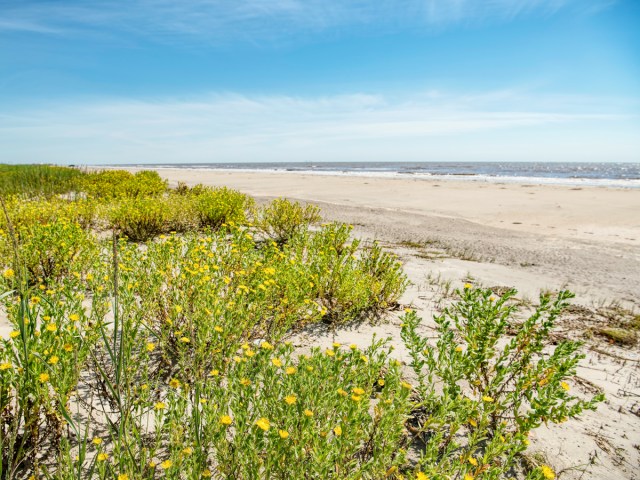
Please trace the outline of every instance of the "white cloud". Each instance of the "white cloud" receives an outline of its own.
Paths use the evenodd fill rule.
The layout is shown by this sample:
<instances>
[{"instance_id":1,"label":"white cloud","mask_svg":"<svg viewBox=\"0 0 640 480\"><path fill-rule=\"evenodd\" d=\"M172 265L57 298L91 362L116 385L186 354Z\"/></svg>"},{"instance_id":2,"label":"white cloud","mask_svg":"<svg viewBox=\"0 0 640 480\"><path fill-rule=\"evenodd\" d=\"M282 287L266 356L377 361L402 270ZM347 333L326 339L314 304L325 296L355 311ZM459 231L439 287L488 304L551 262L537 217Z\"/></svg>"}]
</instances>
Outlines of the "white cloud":
<instances>
[{"instance_id":1,"label":"white cloud","mask_svg":"<svg viewBox=\"0 0 640 480\"><path fill-rule=\"evenodd\" d=\"M631 161L640 160L640 143L624 132L637 129L638 118L619 110L605 109L593 98L589 104L593 109L577 108L574 98L534 98L511 91L502 94L494 92L478 95L452 96L441 92L396 99L378 95L360 94L313 98L279 96L251 97L236 94L212 95L186 100L165 99L156 101L104 100L66 105L50 105L37 109L0 112L0 142L3 146L2 161L46 161L83 164L93 163L335 160L428 160L437 155L437 159L486 160L486 151L501 151L515 160L529 158L544 151L551 156L559 143L570 143L562 152L572 152L573 159L611 155ZM563 131L567 140L558 137Z\"/></svg>"},{"instance_id":2,"label":"white cloud","mask_svg":"<svg viewBox=\"0 0 640 480\"><path fill-rule=\"evenodd\" d=\"M288 37L318 33L328 30L366 26L382 29L415 28L443 28L452 24L508 21L524 15L550 15L566 7L594 13L610 6L614 0L331 0L117 0L85 2L78 0L69 0L53 2L41 0L27 1L9 0L3 9L3 19L0 23L0 31L22 30L37 33L88 33L97 29L115 33L122 31L158 39L164 39L183 36L211 42L280 40Z\"/></svg>"}]
</instances>

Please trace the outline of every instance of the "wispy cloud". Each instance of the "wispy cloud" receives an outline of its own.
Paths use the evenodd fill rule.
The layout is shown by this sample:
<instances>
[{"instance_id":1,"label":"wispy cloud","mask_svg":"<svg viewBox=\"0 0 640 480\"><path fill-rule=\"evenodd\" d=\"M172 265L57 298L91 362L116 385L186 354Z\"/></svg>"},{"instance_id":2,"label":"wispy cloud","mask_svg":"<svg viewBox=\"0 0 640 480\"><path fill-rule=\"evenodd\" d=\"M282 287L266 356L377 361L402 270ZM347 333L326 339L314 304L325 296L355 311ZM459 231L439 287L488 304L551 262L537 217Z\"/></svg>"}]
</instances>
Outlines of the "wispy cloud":
<instances>
[{"instance_id":1,"label":"wispy cloud","mask_svg":"<svg viewBox=\"0 0 640 480\"><path fill-rule=\"evenodd\" d=\"M611 5L612 0L357 0L119 0L86 2L78 0L64 0L53 2L42 0L8 0L3 8L3 19L0 23L0 32L20 30L42 33L85 33L97 29L107 29L112 32L123 31L152 38L161 39L178 35L212 42L278 40L292 36L305 35L345 28L373 26L383 29L412 28L445 28L452 24L509 21L525 15L549 15L563 9L572 8L595 12Z\"/></svg>"},{"instance_id":2,"label":"wispy cloud","mask_svg":"<svg viewBox=\"0 0 640 480\"><path fill-rule=\"evenodd\" d=\"M104 100L72 105L49 105L45 109L0 111L0 142L3 146L3 161L51 161L69 163L253 161L302 160L426 160L438 155L453 159L486 159L486 153L506 145L511 159L527 159L542 147L552 152L559 131L572 132L597 128L601 132L598 149L589 144L596 139L585 136L583 144L575 144L575 134L572 138L574 156L595 155L626 149L627 157L640 154L640 143L605 139L621 121L638 123L631 115L613 111L604 114L602 108L578 109L572 99L534 99L509 91L501 95L495 92L477 95L455 96L434 92L405 99L392 99L380 95L358 94L316 98L303 98L283 96L252 97L234 94L214 95L183 101L167 99L156 101ZM509 144L509 137L519 138L531 147L525 152ZM485 151L469 152L482 144Z\"/></svg>"}]
</instances>

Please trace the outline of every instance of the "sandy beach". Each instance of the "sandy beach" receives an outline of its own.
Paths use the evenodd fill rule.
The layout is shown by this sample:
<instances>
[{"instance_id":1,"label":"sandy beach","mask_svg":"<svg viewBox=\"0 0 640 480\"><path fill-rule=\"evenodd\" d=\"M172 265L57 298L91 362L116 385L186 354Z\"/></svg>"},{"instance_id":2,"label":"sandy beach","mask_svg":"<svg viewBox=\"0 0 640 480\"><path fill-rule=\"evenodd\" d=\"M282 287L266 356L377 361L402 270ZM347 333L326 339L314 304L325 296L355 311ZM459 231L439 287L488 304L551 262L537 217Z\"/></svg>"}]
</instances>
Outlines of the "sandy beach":
<instances>
[{"instance_id":1,"label":"sandy beach","mask_svg":"<svg viewBox=\"0 0 640 480\"><path fill-rule=\"evenodd\" d=\"M584 341L585 359L581 361L574 389L585 396L604 390L608 400L595 412L588 412L578 420L542 427L532 435L528 457L552 464L561 479L637 479L640 468L640 354L636 344L619 346L600 334L601 329L636 318L640 309L640 190L629 189L548 186L457 181L436 181L275 173L224 172L207 170L159 169L159 173L172 184L227 186L249 194L261 202L280 196L320 205L324 219L354 224L354 234L367 241L378 240L398 255L411 282L402 304L416 309L425 320L425 334L433 330L432 318L451 300L451 291L467 281L493 288L516 287L527 314L541 292L567 288L576 293L575 307L562 318L556 336ZM328 346L334 341L369 345L373 336L390 338L401 361L408 361L400 339L398 314L378 324L350 326L328 331L320 327L295 335L293 342L301 352L315 345Z\"/></svg>"}]
</instances>

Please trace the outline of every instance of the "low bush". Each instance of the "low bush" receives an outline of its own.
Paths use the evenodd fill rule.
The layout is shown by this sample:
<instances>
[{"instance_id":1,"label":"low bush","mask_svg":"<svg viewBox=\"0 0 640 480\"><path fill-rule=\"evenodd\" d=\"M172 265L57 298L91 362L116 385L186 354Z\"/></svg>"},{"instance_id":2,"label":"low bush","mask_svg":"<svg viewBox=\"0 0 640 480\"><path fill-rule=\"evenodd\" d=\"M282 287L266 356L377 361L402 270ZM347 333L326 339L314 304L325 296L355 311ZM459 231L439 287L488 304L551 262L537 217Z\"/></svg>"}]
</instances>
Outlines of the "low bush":
<instances>
[{"instance_id":1,"label":"low bush","mask_svg":"<svg viewBox=\"0 0 640 480\"><path fill-rule=\"evenodd\" d=\"M540 297L540 305L532 315L517 326L517 332L509 338L507 331L513 324L517 307L508 301L516 294L513 290L496 299L490 290L476 289L467 284L463 292L458 291L461 299L435 318L438 335L434 345L418 333L419 317L412 311L403 317L402 337L410 352L411 366L418 378L416 393L419 400L410 425L422 444L420 468L429 478L501 478L514 467L518 454L527 448L529 432L547 422L560 423L580 415L585 409L593 411L604 396L598 395L589 400L582 400L570 393L569 379L575 374L576 366L583 355L577 353L579 343L566 340L552 347L549 335L559 314L573 295L561 291L555 299L545 296ZM552 470L548 466L529 472L529 478L554 478Z\"/></svg>"},{"instance_id":2,"label":"low bush","mask_svg":"<svg viewBox=\"0 0 640 480\"><path fill-rule=\"evenodd\" d=\"M247 212L253 204L253 199L237 191L223 187L221 188L197 188L193 189L191 194L193 199L195 212L201 227L207 227L213 229L217 229L226 224L240 224L246 222Z\"/></svg>"},{"instance_id":3,"label":"low bush","mask_svg":"<svg viewBox=\"0 0 640 480\"><path fill-rule=\"evenodd\" d=\"M172 212L168 207L167 202L160 199L150 198L140 198L138 199L130 199L120 202L110 209L108 213L109 223L118 233L135 242L140 242L148 240L166 231L172 216Z\"/></svg>"},{"instance_id":4,"label":"low bush","mask_svg":"<svg viewBox=\"0 0 640 480\"><path fill-rule=\"evenodd\" d=\"M271 239L280 244L286 243L295 235L307 231L311 225L317 223L321 220L319 208L313 205L309 205L303 206L297 202L291 202L286 199L276 199L267 205L257 210L254 223L257 229Z\"/></svg>"},{"instance_id":5,"label":"low bush","mask_svg":"<svg viewBox=\"0 0 640 480\"><path fill-rule=\"evenodd\" d=\"M65 220L58 220L47 223L34 223L29 226L23 225L18 226L14 231L17 237L17 259L20 268L24 268L29 283L40 282L48 283L61 281L73 272L82 272L91 261L97 250L97 243L94 236L77 223L72 223ZM11 238L10 231L1 231L0 236L0 250L5 268L16 269L16 246Z\"/></svg>"},{"instance_id":6,"label":"low bush","mask_svg":"<svg viewBox=\"0 0 640 480\"><path fill-rule=\"evenodd\" d=\"M160 196L166 192L168 188L167 180L163 180L156 171L140 171L134 174L123 170L106 170L104 171L90 173L83 177L81 185L82 189L89 197L108 200L114 200L128 198L137 198L156 197Z\"/></svg>"}]
</instances>

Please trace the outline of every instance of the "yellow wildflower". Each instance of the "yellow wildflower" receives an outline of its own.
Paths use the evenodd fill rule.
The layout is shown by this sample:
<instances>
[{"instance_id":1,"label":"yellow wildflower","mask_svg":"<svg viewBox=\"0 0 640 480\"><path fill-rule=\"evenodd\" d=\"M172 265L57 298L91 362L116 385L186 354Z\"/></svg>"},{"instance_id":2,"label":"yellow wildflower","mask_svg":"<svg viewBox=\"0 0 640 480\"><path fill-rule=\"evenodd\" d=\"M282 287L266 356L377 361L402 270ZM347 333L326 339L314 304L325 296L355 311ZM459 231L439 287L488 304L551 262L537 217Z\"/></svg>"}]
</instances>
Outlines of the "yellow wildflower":
<instances>
[{"instance_id":1,"label":"yellow wildflower","mask_svg":"<svg viewBox=\"0 0 640 480\"><path fill-rule=\"evenodd\" d=\"M128 474L124 473L126 474L120 474L117 476L117 480L129 480L129 478Z\"/></svg>"},{"instance_id":2,"label":"yellow wildflower","mask_svg":"<svg viewBox=\"0 0 640 480\"><path fill-rule=\"evenodd\" d=\"M410 390L414 389L412 388L414 387L410 384L406 382L401 382L401 387Z\"/></svg>"},{"instance_id":3,"label":"yellow wildflower","mask_svg":"<svg viewBox=\"0 0 640 480\"><path fill-rule=\"evenodd\" d=\"M333 430L334 434L337 436L341 436L342 432L342 430L341 426L336 426Z\"/></svg>"},{"instance_id":4,"label":"yellow wildflower","mask_svg":"<svg viewBox=\"0 0 640 480\"><path fill-rule=\"evenodd\" d=\"M362 388L358 387L354 387L356 388L353 388L352 392L357 395L363 395L365 392Z\"/></svg>"},{"instance_id":5,"label":"yellow wildflower","mask_svg":"<svg viewBox=\"0 0 640 480\"><path fill-rule=\"evenodd\" d=\"M208 469L204 469L201 475L204 478L211 478L212 476L212 472Z\"/></svg>"},{"instance_id":6,"label":"yellow wildflower","mask_svg":"<svg viewBox=\"0 0 640 480\"><path fill-rule=\"evenodd\" d=\"M13 331L11 331L9 335L11 339L12 338L15 338L19 336L20 334L20 332L15 330Z\"/></svg>"},{"instance_id":7,"label":"yellow wildflower","mask_svg":"<svg viewBox=\"0 0 640 480\"><path fill-rule=\"evenodd\" d=\"M289 375L296 373L297 369L294 367L288 367L286 370L286 374Z\"/></svg>"},{"instance_id":8,"label":"yellow wildflower","mask_svg":"<svg viewBox=\"0 0 640 480\"><path fill-rule=\"evenodd\" d=\"M468 460L471 465L476 466L478 465L478 461L473 457L470 457Z\"/></svg>"},{"instance_id":9,"label":"yellow wildflower","mask_svg":"<svg viewBox=\"0 0 640 480\"><path fill-rule=\"evenodd\" d=\"M68 343L64 345L63 348L65 351L66 352L72 352L73 350L73 346L70 344Z\"/></svg>"},{"instance_id":10,"label":"yellow wildflower","mask_svg":"<svg viewBox=\"0 0 640 480\"><path fill-rule=\"evenodd\" d=\"M191 447L187 447L182 450L182 452L183 454L189 456L187 455L191 455L193 453L193 449Z\"/></svg>"},{"instance_id":11,"label":"yellow wildflower","mask_svg":"<svg viewBox=\"0 0 640 480\"><path fill-rule=\"evenodd\" d=\"M47 373L41 373L39 376L39 380L41 383L45 383L49 381L50 377Z\"/></svg>"},{"instance_id":12,"label":"yellow wildflower","mask_svg":"<svg viewBox=\"0 0 640 480\"><path fill-rule=\"evenodd\" d=\"M471 289L472 287L473 286L469 283L465 283L464 285L464 289Z\"/></svg>"},{"instance_id":13,"label":"yellow wildflower","mask_svg":"<svg viewBox=\"0 0 640 480\"><path fill-rule=\"evenodd\" d=\"M53 323L48 323L46 327L46 330L50 332L55 332L57 330L57 326Z\"/></svg>"},{"instance_id":14,"label":"yellow wildflower","mask_svg":"<svg viewBox=\"0 0 640 480\"><path fill-rule=\"evenodd\" d=\"M13 269L9 268L6 268L3 273L3 277L7 279L12 278L15 276L15 273Z\"/></svg>"},{"instance_id":15,"label":"yellow wildflower","mask_svg":"<svg viewBox=\"0 0 640 480\"><path fill-rule=\"evenodd\" d=\"M79 321L80 317L79 315L74 313L74 314L69 315L69 319L72 321Z\"/></svg>"},{"instance_id":16,"label":"yellow wildflower","mask_svg":"<svg viewBox=\"0 0 640 480\"><path fill-rule=\"evenodd\" d=\"M357 402L361 401L362 397L363 396L353 395L352 394L351 399L356 402Z\"/></svg>"},{"instance_id":17,"label":"yellow wildflower","mask_svg":"<svg viewBox=\"0 0 640 480\"><path fill-rule=\"evenodd\" d=\"M564 381L560 384L561 386L565 391L569 391L570 390L570 386L565 382Z\"/></svg>"},{"instance_id":18,"label":"yellow wildflower","mask_svg":"<svg viewBox=\"0 0 640 480\"><path fill-rule=\"evenodd\" d=\"M173 462L169 459L164 461L160 464L161 468L165 470L171 468L173 464Z\"/></svg>"},{"instance_id":19,"label":"yellow wildflower","mask_svg":"<svg viewBox=\"0 0 640 480\"><path fill-rule=\"evenodd\" d=\"M57 364L59 360L59 357L54 355L49 358L49 363L53 365Z\"/></svg>"},{"instance_id":20,"label":"yellow wildflower","mask_svg":"<svg viewBox=\"0 0 640 480\"><path fill-rule=\"evenodd\" d=\"M429 480L429 478L426 474L422 472L418 472L416 475L416 480Z\"/></svg>"},{"instance_id":21,"label":"yellow wildflower","mask_svg":"<svg viewBox=\"0 0 640 480\"><path fill-rule=\"evenodd\" d=\"M296 395L291 394L287 396L286 396L284 400L288 405L292 405L296 403L297 399Z\"/></svg>"},{"instance_id":22,"label":"yellow wildflower","mask_svg":"<svg viewBox=\"0 0 640 480\"><path fill-rule=\"evenodd\" d=\"M102 452L97 455L97 461L102 462L102 461L106 461L108 458L108 454L103 452Z\"/></svg>"},{"instance_id":23,"label":"yellow wildflower","mask_svg":"<svg viewBox=\"0 0 640 480\"><path fill-rule=\"evenodd\" d=\"M308 417L312 417L314 414L314 412L308 409L305 409L304 411L304 415Z\"/></svg>"},{"instance_id":24,"label":"yellow wildflower","mask_svg":"<svg viewBox=\"0 0 640 480\"><path fill-rule=\"evenodd\" d=\"M270 424L269 420L263 417L264 418L261 418L255 422L256 426L257 426L264 431L268 431L270 428Z\"/></svg>"},{"instance_id":25,"label":"yellow wildflower","mask_svg":"<svg viewBox=\"0 0 640 480\"><path fill-rule=\"evenodd\" d=\"M266 341L263 341L261 344L261 348L265 350L272 350L274 349L273 345Z\"/></svg>"},{"instance_id":26,"label":"yellow wildflower","mask_svg":"<svg viewBox=\"0 0 640 480\"><path fill-rule=\"evenodd\" d=\"M156 404L155 402L154 409L157 410L163 410L166 408L166 404L163 402L157 402Z\"/></svg>"},{"instance_id":27,"label":"yellow wildflower","mask_svg":"<svg viewBox=\"0 0 640 480\"><path fill-rule=\"evenodd\" d=\"M489 403L494 402L494 399L492 397L488 396L486 396L486 395L482 397L482 400Z\"/></svg>"},{"instance_id":28,"label":"yellow wildflower","mask_svg":"<svg viewBox=\"0 0 640 480\"><path fill-rule=\"evenodd\" d=\"M92 440L92 444L97 445L101 445L103 443L102 439L98 437L94 437Z\"/></svg>"},{"instance_id":29,"label":"yellow wildflower","mask_svg":"<svg viewBox=\"0 0 640 480\"><path fill-rule=\"evenodd\" d=\"M542 465L540 468L543 475L545 479L551 480L556 478L556 476L554 470L550 467L546 465Z\"/></svg>"},{"instance_id":30,"label":"yellow wildflower","mask_svg":"<svg viewBox=\"0 0 640 480\"><path fill-rule=\"evenodd\" d=\"M343 396L346 396L347 394L347 393L344 389L340 388L337 391L337 393Z\"/></svg>"},{"instance_id":31,"label":"yellow wildflower","mask_svg":"<svg viewBox=\"0 0 640 480\"><path fill-rule=\"evenodd\" d=\"M232 424L232 419L231 417L227 415L224 415L220 417L219 422L221 424L227 426Z\"/></svg>"},{"instance_id":32,"label":"yellow wildflower","mask_svg":"<svg viewBox=\"0 0 640 480\"><path fill-rule=\"evenodd\" d=\"M181 384L180 385L180 381L174 378L170 380L169 385L170 387L175 388L179 388Z\"/></svg>"},{"instance_id":33,"label":"yellow wildflower","mask_svg":"<svg viewBox=\"0 0 640 480\"><path fill-rule=\"evenodd\" d=\"M3 371L12 368L12 364L8 362L0 364L0 371Z\"/></svg>"},{"instance_id":34,"label":"yellow wildflower","mask_svg":"<svg viewBox=\"0 0 640 480\"><path fill-rule=\"evenodd\" d=\"M272 360L272 364L277 367L282 367L282 361L278 358L273 358Z\"/></svg>"},{"instance_id":35,"label":"yellow wildflower","mask_svg":"<svg viewBox=\"0 0 640 480\"><path fill-rule=\"evenodd\" d=\"M218 376L219 374L219 370L215 369L214 369L210 371L209 376Z\"/></svg>"},{"instance_id":36,"label":"yellow wildflower","mask_svg":"<svg viewBox=\"0 0 640 480\"><path fill-rule=\"evenodd\" d=\"M280 438L285 439L289 437L289 433L285 430L279 430L279 434Z\"/></svg>"},{"instance_id":37,"label":"yellow wildflower","mask_svg":"<svg viewBox=\"0 0 640 480\"><path fill-rule=\"evenodd\" d=\"M333 349L326 349L325 354L330 357L331 357L335 356L335 353Z\"/></svg>"},{"instance_id":38,"label":"yellow wildflower","mask_svg":"<svg viewBox=\"0 0 640 480\"><path fill-rule=\"evenodd\" d=\"M248 386L252 383L251 382L250 380L246 378L242 378L240 382L243 386Z\"/></svg>"},{"instance_id":39,"label":"yellow wildflower","mask_svg":"<svg viewBox=\"0 0 640 480\"><path fill-rule=\"evenodd\" d=\"M150 352L154 351L156 347L155 343L150 342L146 344L146 349L149 353Z\"/></svg>"},{"instance_id":40,"label":"yellow wildflower","mask_svg":"<svg viewBox=\"0 0 640 480\"><path fill-rule=\"evenodd\" d=\"M214 329L216 332L221 333L223 332L223 328L219 326L215 326Z\"/></svg>"}]
</instances>

